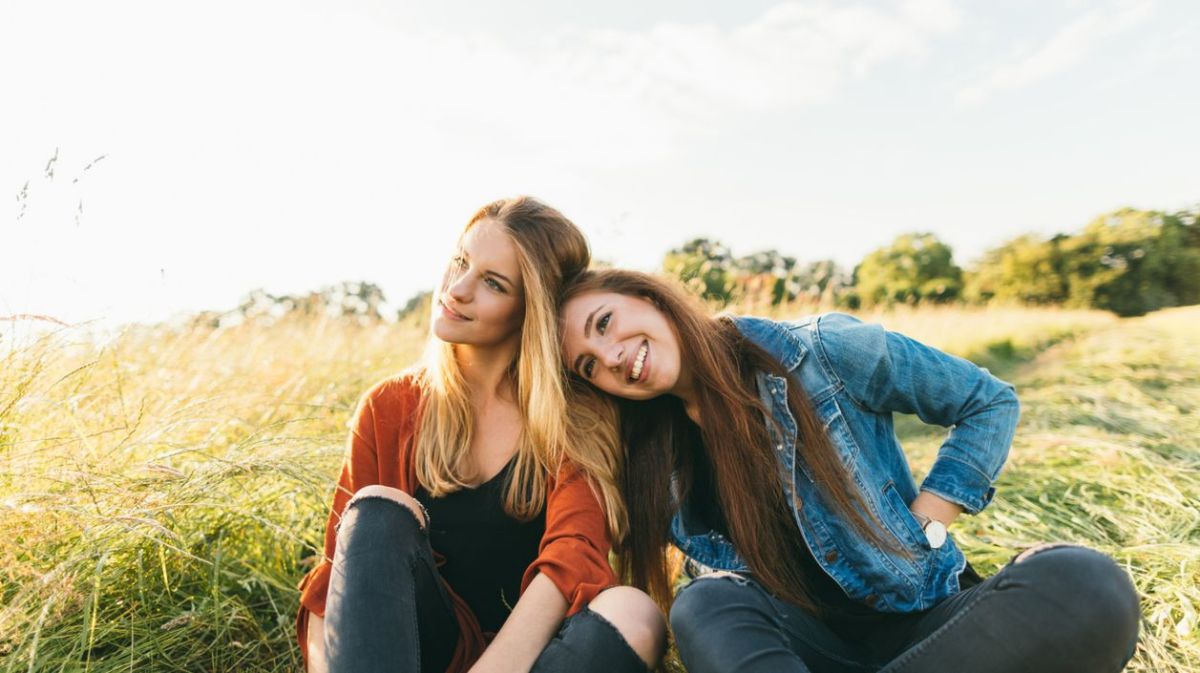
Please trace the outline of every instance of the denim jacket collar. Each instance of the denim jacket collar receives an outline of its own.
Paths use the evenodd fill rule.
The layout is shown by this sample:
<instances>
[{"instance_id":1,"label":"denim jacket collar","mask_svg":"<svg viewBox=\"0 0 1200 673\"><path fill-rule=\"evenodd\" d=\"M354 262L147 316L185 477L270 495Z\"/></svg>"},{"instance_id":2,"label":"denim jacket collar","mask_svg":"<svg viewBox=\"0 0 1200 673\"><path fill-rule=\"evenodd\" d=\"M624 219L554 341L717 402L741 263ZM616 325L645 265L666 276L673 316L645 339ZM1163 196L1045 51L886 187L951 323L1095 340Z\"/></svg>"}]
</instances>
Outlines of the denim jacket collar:
<instances>
[{"instance_id":1,"label":"denim jacket collar","mask_svg":"<svg viewBox=\"0 0 1200 673\"><path fill-rule=\"evenodd\" d=\"M764 350L769 355L781 364L785 370L790 373L796 369L807 353L808 349L786 326L772 320L750 316L729 316L730 319L738 330L748 339Z\"/></svg>"}]
</instances>

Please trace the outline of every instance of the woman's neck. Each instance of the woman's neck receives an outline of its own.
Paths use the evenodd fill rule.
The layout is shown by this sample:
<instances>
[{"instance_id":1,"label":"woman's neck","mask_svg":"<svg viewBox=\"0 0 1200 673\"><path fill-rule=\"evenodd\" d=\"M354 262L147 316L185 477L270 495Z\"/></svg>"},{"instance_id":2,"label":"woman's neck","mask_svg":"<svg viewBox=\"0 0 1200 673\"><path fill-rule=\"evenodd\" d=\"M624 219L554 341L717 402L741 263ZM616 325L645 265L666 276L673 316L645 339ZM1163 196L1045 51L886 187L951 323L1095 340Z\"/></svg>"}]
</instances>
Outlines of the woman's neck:
<instances>
[{"instance_id":1,"label":"woman's neck","mask_svg":"<svg viewBox=\"0 0 1200 673\"><path fill-rule=\"evenodd\" d=\"M690 370L681 367L679 377L670 393L680 399L687 415L693 422L702 427L701 415L697 391Z\"/></svg>"},{"instance_id":2,"label":"woman's neck","mask_svg":"<svg viewBox=\"0 0 1200 673\"><path fill-rule=\"evenodd\" d=\"M495 346L481 347L462 344L455 344L455 357L476 405L485 405L498 398L505 401L513 401L513 382L509 374L510 367L516 356L520 341L510 340Z\"/></svg>"}]
</instances>

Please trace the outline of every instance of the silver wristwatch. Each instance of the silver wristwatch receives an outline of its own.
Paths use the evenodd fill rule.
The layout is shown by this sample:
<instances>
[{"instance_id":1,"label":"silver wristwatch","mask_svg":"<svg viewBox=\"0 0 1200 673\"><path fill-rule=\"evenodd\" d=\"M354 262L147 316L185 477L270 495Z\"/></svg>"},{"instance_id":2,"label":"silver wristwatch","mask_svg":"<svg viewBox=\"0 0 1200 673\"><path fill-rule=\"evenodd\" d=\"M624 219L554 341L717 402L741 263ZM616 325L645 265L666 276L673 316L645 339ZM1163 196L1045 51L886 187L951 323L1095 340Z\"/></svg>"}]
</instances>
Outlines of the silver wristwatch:
<instances>
[{"instance_id":1,"label":"silver wristwatch","mask_svg":"<svg viewBox=\"0 0 1200 673\"><path fill-rule=\"evenodd\" d=\"M912 512L914 517L919 521L924 532L929 545L933 549L938 549L944 545L947 538L947 531L945 525L941 522L924 515L916 512Z\"/></svg>"}]
</instances>

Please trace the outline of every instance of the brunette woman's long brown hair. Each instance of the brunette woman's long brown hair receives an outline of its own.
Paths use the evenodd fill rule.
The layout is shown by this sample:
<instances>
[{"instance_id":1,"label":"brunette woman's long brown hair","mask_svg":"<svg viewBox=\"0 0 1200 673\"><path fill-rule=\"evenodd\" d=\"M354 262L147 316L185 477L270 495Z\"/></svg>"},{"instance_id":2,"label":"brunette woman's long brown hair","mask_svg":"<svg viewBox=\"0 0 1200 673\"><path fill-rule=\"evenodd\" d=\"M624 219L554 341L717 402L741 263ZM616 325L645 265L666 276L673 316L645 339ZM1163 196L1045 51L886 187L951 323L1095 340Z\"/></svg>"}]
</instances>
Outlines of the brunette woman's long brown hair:
<instances>
[{"instance_id":1,"label":"brunette woman's long brown hair","mask_svg":"<svg viewBox=\"0 0 1200 673\"><path fill-rule=\"evenodd\" d=\"M701 447L694 440L696 431L678 398L666 394L647 401L616 400L623 457L620 481L628 515L629 531L619 548L621 572L630 583L648 593L665 609L672 599L666 552L669 541L669 524L677 506L669 487L674 473L678 479L677 497L681 502L692 488L698 460L709 460L716 493L731 541L757 580L778 597L811 610L816 609L805 587L800 560L808 553L785 497L766 419L773 418L759 398L755 375L760 371L786 378L787 373L775 359L741 335L730 319L710 317L703 306L675 284L646 273L605 268L582 273L565 289L560 305L585 293L609 292L646 299L663 314L676 333L682 358L692 373L702 425L699 429ZM867 539L888 549L896 546L882 538L876 523L831 443L800 384L788 385L788 404L797 426L798 459L803 461L820 487L822 499Z\"/></svg>"}]
</instances>

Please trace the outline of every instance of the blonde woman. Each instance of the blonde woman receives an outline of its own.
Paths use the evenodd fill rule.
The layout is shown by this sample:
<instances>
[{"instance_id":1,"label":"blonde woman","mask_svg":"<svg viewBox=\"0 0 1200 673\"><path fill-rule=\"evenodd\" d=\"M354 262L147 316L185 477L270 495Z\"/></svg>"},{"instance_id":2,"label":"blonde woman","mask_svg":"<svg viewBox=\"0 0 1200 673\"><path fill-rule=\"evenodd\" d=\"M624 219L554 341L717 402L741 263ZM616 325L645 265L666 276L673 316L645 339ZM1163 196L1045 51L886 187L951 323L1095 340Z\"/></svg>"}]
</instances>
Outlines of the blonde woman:
<instances>
[{"instance_id":1,"label":"blonde woman","mask_svg":"<svg viewBox=\"0 0 1200 673\"><path fill-rule=\"evenodd\" d=\"M298 635L308 671L373 671L643 671L656 664L664 647L666 624L647 594L619 584L608 562L610 543L625 534L625 512L616 489L616 466L600 442L615 443L578 411L569 424L559 367L555 299L566 281L587 267L590 257L585 237L561 212L524 196L490 203L470 218L434 298L431 332L423 364L373 386L361 399L351 425L347 453L326 530L324 558L303 580Z\"/></svg>"}]
</instances>

